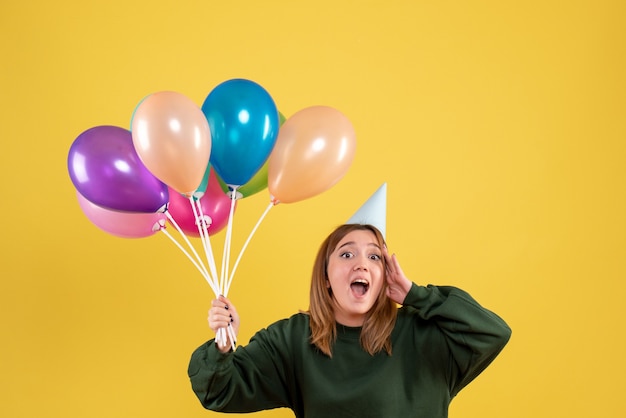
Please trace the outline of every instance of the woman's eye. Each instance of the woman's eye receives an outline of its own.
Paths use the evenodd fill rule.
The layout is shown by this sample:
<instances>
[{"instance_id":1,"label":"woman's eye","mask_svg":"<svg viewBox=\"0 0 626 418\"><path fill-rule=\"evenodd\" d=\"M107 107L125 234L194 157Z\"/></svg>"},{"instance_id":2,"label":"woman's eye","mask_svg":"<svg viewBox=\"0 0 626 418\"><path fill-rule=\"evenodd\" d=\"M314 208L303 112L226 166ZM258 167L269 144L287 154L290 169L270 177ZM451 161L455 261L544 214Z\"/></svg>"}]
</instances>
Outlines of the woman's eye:
<instances>
[{"instance_id":1,"label":"woman's eye","mask_svg":"<svg viewBox=\"0 0 626 418\"><path fill-rule=\"evenodd\" d=\"M377 261L381 259L381 256L377 254L372 254L370 257L370 259Z\"/></svg>"},{"instance_id":2,"label":"woman's eye","mask_svg":"<svg viewBox=\"0 0 626 418\"><path fill-rule=\"evenodd\" d=\"M350 258L354 255L353 254L349 252L345 252L340 254L340 257L345 258Z\"/></svg>"}]
</instances>

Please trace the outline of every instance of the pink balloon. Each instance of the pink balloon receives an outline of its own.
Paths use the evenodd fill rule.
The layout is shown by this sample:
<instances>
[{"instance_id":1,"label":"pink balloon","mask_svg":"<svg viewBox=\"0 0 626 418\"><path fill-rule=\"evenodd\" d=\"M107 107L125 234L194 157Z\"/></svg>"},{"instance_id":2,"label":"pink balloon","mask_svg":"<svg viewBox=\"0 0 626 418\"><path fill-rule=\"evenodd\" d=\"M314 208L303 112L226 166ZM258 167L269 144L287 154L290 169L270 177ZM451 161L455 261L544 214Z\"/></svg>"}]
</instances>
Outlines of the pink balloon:
<instances>
[{"instance_id":1,"label":"pink balloon","mask_svg":"<svg viewBox=\"0 0 626 418\"><path fill-rule=\"evenodd\" d=\"M154 213L123 212L101 207L91 202L78 192L76 192L81 209L90 221L100 229L110 234L123 238L141 238L151 236L165 226L166 214L158 212Z\"/></svg>"},{"instance_id":2,"label":"pink balloon","mask_svg":"<svg viewBox=\"0 0 626 418\"><path fill-rule=\"evenodd\" d=\"M207 187L205 192L199 200L202 210L203 215L210 218L208 228L209 235L213 235L220 231L227 225L230 212L231 198L222 190L215 172L211 167ZM168 207L169 213L186 235L196 237L200 236L194 213L189 198L182 195L170 189L170 201Z\"/></svg>"}]
</instances>

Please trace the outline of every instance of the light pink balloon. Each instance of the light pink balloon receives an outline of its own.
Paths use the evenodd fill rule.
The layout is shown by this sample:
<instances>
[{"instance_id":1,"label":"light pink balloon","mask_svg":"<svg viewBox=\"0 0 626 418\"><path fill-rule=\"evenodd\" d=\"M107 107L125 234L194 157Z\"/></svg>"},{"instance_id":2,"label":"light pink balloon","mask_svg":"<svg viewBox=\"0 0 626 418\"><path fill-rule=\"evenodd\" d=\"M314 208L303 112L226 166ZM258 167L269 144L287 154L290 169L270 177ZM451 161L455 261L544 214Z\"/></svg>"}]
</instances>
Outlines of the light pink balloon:
<instances>
[{"instance_id":1,"label":"light pink balloon","mask_svg":"<svg viewBox=\"0 0 626 418\"><path fill-rule=\"evenodd\" d=\"M141 238L151 236L165 226L166 216L164 213L145 213L117 211L101 207L91 202L78 192L76 192L79 204L83 212L92 223L100 229L110 234L123 238Z\"/></svg>"},{"instance_id":2,"label":"light pink balloon","mask_svg":"<svg viewBox=\"0 0 626 418\"><path fill-rule=\"evenodd\" d=\"M273 202L291 203L303 200L324 192L338 182L346 173L354 158L356 147L356 138L354 129L348 118L336 109L326 106L312 106L299 111L286 120L280 129L276 142L268 161L268 188Z\"/></svg>"},{"instance_id":3,"label":"light pink balloon","mask_svg":"<svg viewBox=\"0 0 626 418\"><path fill-rule=\"evenodd\" d=\"M207 187L205 192L199 200L202 208L202 214L206 217L210 217L208 228L209 235L213 235L220 231L227 225L230 212L231 202L231 198L222 190L216 172L211 168ZM200 236L192 206L188 198L170 189L170 200L168 206L169 213L186 235L196 237Z\"/></svg>"},{"instance_id":4,"label":"light pink balloon","mask_svg":"<svg viewBox=\"0 0 626 418\"><path fill-rule=\"evenodd\" d=\"M208 165L211 151L211 135L208 122L203 112L192 100L179 93L168 91L163 91L147 96L137 107L132 118L132 138L136 151L143 163L153 175L171 188L190 197L202 182L205 170Z\"/></svg>"}]
</instances>

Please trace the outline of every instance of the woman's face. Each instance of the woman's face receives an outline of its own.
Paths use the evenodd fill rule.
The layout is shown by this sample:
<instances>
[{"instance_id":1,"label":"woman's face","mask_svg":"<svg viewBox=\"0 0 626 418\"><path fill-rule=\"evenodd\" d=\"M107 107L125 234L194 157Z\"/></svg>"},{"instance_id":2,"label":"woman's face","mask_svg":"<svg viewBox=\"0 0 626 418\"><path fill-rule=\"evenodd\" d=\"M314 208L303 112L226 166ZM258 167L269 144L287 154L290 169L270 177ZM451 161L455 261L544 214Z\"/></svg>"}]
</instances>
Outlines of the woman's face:
<instances>
[{"instance_id":1,"label":"woman's face","mask_svg":"<svg viewBox=\"0 0 626 418\"><path fill-rule=\"evenodd\" d=\"M368 230L356 230L348 233L338 244L329 257L327 270L328 280L327 286L331 287L336 321L347 326L362 326L367 312L373 307L383 286L384 275L382 250L379 246L374 233Z\"/></svg>"}]
</instances>

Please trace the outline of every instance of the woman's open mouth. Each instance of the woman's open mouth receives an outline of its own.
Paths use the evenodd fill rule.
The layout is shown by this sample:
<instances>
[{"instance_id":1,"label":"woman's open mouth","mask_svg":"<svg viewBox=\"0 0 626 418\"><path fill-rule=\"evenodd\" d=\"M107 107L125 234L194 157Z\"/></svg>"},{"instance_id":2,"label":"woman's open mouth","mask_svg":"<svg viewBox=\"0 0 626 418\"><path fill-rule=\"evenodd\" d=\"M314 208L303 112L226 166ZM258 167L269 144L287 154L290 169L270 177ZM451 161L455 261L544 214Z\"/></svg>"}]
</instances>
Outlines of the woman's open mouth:
<instances>
[{"instance_id":1,"label":"woman's open mouth","mask_svg":"<svg viewBox=\"0 0 626 418\"><path fill-rule=\"evenodd\" d=\"M355 296L364 296L367 292L369 288L369 284L367 281L360 279L356 279L358 280L353 281L350 285L352 291Z\"/></svg>"}]
</instances>

